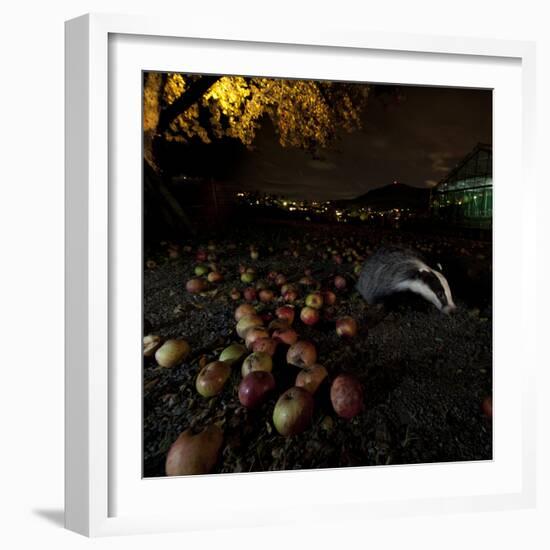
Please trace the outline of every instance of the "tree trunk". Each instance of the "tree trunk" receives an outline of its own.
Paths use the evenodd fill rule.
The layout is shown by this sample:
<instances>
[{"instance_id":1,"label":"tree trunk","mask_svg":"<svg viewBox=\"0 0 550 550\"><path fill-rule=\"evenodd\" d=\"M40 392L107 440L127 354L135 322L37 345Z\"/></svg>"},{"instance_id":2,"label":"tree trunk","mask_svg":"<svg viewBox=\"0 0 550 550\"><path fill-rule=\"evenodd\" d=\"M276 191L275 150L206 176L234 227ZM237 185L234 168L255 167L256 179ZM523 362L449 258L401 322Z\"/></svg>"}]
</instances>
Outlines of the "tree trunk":
<instances>
[{"instance_id":1,"label":"tree trunk","mask_svg":"<svg viewBox=\"0 0 550 550\"><path fill-rule=\"evenodd\" d=\"M194 236L196 232L189 218L180 204L170 191L159 160L159 153L164 138L164 134L175 119L196 103L219 78L218 76L203 76L191 85L188 90L171 104L160 107L158 122L155 130L147 129L144 133L143 149L144 153L144 189L153 201L171 229L177 233L183 233L187 232ZM153 82L160 99L162 96L163 80Z\"/></svg>"},{"instance_id":2,"label":"tree trunk","mask_svg":"<svg viewBox=\"0 0 550 550\"><path fill-rule=\"evenodd\" d=\"M144 160L144 193L147 197L147 202L151 201L151 206L156 209L170 230L177 235L189 233L194 236L196 233L195 229L190 219L175 197L172 194L162 178L146 160Z\"/></svg>"}]
</instances>

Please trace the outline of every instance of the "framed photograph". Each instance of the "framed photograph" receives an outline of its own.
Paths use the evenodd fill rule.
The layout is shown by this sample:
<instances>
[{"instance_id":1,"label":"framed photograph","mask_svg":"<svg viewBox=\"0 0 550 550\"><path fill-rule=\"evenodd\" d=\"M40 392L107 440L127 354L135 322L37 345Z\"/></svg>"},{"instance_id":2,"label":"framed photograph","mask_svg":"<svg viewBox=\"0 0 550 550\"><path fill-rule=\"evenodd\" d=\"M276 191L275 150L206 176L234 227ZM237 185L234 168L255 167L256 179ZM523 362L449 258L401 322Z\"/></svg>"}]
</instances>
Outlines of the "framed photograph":
<instances>
[{"instance_id":1,"label":"framed photograph","mask_svg":"<svg viewBox=\"0 0 550 550\"><path fill-rule=\"evenodd\" d=\"M230 31L210 23L188 29L167 19L87 15L66 23L66 143L67 249L66 312L66 528L91 536L347 519L381 516L520 508L534 505L534 290L523 266L535 260L534 221L529 206L536 190L531 176L534 109L534 47L532 43L328 30L279 31L276 36Z\"/></svg>"}]
</instances>

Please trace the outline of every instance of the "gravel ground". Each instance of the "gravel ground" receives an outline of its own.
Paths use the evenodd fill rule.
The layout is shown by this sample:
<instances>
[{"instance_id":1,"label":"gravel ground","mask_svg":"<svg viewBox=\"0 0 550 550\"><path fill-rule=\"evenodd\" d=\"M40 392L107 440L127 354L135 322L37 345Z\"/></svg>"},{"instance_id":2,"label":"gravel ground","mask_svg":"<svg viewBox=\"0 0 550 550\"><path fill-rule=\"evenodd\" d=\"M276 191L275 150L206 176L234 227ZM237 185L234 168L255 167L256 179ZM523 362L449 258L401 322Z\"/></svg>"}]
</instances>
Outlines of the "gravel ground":
<instances>
[{"instance_id":1,"label":"gravel ground","mask_svg":"<svg viewBox=\"0 0 550 550\"><path fill-rule=\"evenodd\" d=\"M184 363L171 369L157 368L154 359L144 359L144 476L163 476L167 450L181 431L219 422L224 432L223 451L214 472L239 472L492 459L492 420L482 414L481 403L492 391L491 245L442 237L350 229L285 226L255 229L253 240L245 238L246 232L212 240L217 265L225 279L201 295L189 295L184 288L196 265L196 246L189 251L182 246L163 243L146 249L145 259L156 263L144 269L144 332L188 340L193 352ZM299 369L286 365L283 348L277 353L273 373L277 382L277 391L259 410L249 411L241 406L236 395L241 371L237 366L221 394L206 400L195 391L195 379L202 364L215 359L228 343L240 341L235 332L234 310L243 300L233 301L228 294L234 286L241 291L247 286L239 281L238 265L255 266L261 279L272 271L282 272L292 281L297 281L309 266L319 287L328 289L335 274L346 275L349 289L337 292L337 302L320 323L310 328L297 319L294 328L318 347L318 362L326 367L330 375L315 396L316 410L311 428L292 438L282 438L273 428L271 417L276 397L292 384ZM380 244L407 244L419 249L430 258L443 260L458 309L453 316L445 316L417 297L402 296L384 308L368 307L354 290L353 251L365 256ZM340 372L350 372L360 377L365 389L365 410L350 421L336 416L329 402L329 382ZM350 314L360 322L360 333L354 340L343 341L335 334L334 318ZM257 245L261 256L255 261L250 259L249 244ZM334 263L329 247L343 255L343 264ZM260 311L272 312L277 305L256 304ZM309 289L298 284L302 301ZM168 249L177 250L175 258L169 258Z\"/></svg>"}]
</instances>

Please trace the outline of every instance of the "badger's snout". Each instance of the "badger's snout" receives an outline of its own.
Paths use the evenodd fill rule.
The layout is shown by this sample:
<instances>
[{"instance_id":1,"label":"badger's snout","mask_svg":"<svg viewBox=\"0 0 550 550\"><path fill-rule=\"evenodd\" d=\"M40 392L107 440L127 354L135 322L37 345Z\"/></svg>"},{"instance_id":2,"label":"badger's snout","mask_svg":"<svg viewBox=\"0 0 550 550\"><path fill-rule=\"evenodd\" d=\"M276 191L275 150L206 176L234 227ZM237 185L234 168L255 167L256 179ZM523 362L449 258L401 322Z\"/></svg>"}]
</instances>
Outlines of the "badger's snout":
<instances>
[{"instance_id":1,"label":"badger's snout","mask_svg":"<svg viewBox=\"0 0 550 550\"><path fill-rule=\"evenodd\" d=\"M444 306L441 311L445 314L449 315L455 312L457 308L456 307L454 304L449 304L445 306Z\"/></svg>"}]
</instances>

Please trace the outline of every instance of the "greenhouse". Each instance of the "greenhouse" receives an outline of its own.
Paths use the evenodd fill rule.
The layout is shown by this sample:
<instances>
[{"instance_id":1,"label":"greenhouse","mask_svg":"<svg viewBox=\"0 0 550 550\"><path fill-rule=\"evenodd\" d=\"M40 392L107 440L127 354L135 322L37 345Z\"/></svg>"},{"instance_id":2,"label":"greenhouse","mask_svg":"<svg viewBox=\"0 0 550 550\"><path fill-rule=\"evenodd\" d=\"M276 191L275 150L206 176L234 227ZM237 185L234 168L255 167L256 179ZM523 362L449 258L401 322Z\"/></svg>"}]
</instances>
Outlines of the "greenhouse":
<instances>
[{"instance_id":1,"label":"greenhouse","mask_svg":"<svg viewBox=\"0 0 550 550\"><path fill-rule=\"evenodd\" d=\"M492 220L492 149L490 145L479 144L432 190L430 205L434 216L445 222L465 227L478 228L490 228Z\"/></svg>"}]
</instances>

